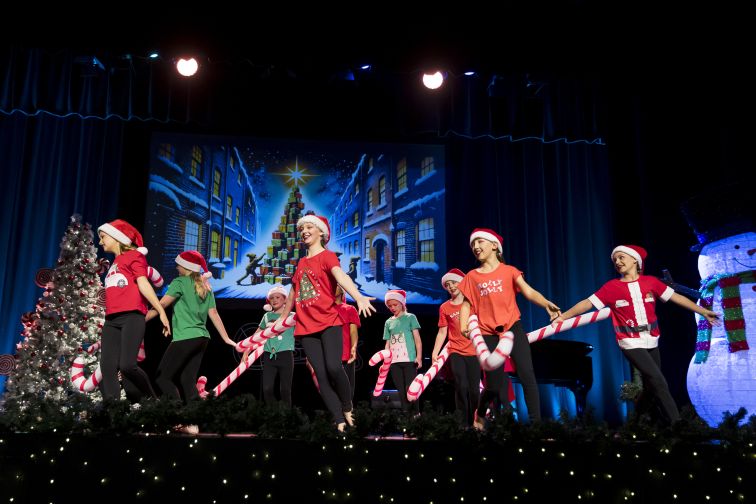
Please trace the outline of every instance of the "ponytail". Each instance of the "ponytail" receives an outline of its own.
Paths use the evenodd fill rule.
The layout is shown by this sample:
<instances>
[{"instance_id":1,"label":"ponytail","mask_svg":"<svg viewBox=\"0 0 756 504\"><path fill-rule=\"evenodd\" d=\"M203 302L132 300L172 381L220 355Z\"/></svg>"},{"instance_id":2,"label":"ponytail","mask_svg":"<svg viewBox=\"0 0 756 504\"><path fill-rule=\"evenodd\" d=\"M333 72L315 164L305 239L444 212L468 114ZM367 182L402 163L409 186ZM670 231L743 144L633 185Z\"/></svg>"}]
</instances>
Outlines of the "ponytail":
<instances>
[{"instance_id":1,"label":"ponytail","mask_svg":"<svg viewBox=\"0 0 756 504\"><path fill-rule=\"evenodd\" d=\"M196 272L191 272L190 276L194 283L195 291L200 298L200 299L204 300L210 291L209 285L200 273Z\"/></svg>"}]
</instances>

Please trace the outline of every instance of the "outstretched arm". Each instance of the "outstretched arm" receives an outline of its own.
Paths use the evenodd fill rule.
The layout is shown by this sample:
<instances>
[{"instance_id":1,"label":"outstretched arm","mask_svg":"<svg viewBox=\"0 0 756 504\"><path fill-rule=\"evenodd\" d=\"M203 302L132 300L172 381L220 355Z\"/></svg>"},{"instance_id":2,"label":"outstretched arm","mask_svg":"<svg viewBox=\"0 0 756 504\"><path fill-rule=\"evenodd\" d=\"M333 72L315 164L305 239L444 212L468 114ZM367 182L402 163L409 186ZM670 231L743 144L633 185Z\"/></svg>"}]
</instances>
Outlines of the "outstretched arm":
<instances>
[{"instance_id":1,"label":"outstretched arm","mask_svg":"<svg viewBox=\"0 0 756 504\"><path fill-rule=\"evenodd\" d=\"M565 312L553 319L552 324L562 323L563 321L581 314L593 308L593 304L587 299L584 299L576 304L571 308Z\"/></svg>"},{"instance_id":2,"label":"outstretched arm","mask_svg":"<svg viewBox=\"0 0 756 504\"><path fill-rule=\"evenodd\" d=\"M432 353L432 362L436 361L443 345L446 339L448 331L448 327L444 326L439 328L435 341Z\"/></svg>"},{"instance_id":3,"label":"outstretched arm","mask_svg":"<svg viewBox=\"0 0 756 504\"><path fill-rule=\"evenodd\" d=\"M208 310L208 315L213 324L223 340L227 344L235 347L236 345L234 341L230 339L225 328L221 318L218 313L216 308L212 308Z\"/></svg>"},{"instance_id":4,"label":"outstretched arm","mask_svg":"<svg viewBox=\"0 0 756 504\"><path fill-rule=\"evenodd\" d=\"M369 316L376 312L370 301L376 299L373 297L366 297L361 294L352 280L339 266L334 266L331 270L331 272L338 283L356 302L358 311L362 316Z\"/></svg>"},{"instance_id":5,"label":"outstretched arm","mask_svg":"<svg viewBox=\"0 0 756 504\"><path fill-rule=\"evenodd\" d=\"M159 301L161 305L164 309L171 305L176 299L173 296L165 295ZM145 317L145 321L148 322L159 314L155 309L150 309Z\"/></svg>"},{"instance_id":6,"label":"outstretched arm","mask_svg":"<svg viewBox=\"0 0 756 504\"><path fill-rule=\"evenodd\" d=\"M171 334L170 325L166 313L148 279L144 276L140 276L136 280L137 285L140 292L159 314L160 320L163 325L163 334L167 336Z\"/></svg>"},{"instance_id":7,"label":"outstretched arm","mask_svg":"<svg viewBox=\"0 0 756 504\"><path fill-rule=\"evenodd\" d=\"M546 310L549 316L549 320L552 321L560 315L561 311L559 307L547 299L538 291L532 288L524 279L522 275L517 278L515 282L520 291L526 299L539 306L540 306Z\"/></svg>"},{"instance_id":8,"label":"outstretched arm","mask_svg":"<svg viewBox=\"0 0 756 504\"><path fill-rule=\"evenodd\" d=\"M718 314L710 310L703 308L680 294L674 293L669 299L676 304L701 315L707 319L712 325L722 325Z\"/></svg>"}]
</instances>

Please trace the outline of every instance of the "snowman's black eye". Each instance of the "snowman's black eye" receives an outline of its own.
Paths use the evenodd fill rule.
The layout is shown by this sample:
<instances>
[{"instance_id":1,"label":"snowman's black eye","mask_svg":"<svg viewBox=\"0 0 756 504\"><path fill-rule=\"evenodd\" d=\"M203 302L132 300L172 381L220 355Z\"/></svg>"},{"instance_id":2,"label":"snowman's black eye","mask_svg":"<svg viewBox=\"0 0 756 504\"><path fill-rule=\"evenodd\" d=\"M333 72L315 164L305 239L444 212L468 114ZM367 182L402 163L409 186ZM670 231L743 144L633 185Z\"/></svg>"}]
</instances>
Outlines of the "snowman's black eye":
<instances>
[{"instance_id":1,"label":"snowman's black eye","mask_svg":"<svg viewBox=\"0 0 756 504\"><path fill-rule=\"evenodd\" d=\"M739 245L735 245L734 247L735 249L739 249L741 247Z\"/></svg>"}]
</instances>

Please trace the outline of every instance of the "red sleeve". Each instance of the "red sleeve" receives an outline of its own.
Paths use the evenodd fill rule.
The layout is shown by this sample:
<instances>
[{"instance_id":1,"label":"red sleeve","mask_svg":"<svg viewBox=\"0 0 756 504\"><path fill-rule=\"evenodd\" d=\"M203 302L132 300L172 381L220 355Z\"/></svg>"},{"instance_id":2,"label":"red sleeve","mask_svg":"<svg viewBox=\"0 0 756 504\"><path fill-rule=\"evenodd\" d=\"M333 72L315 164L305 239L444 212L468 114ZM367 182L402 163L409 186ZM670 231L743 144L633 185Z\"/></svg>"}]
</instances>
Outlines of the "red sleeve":
<instances>
[{"instance_id":1,"label":"red sleeve","mask_svg":"<svg viewBox=\"0 0 756 504\"><path fill-rule=\"evenodd\" d=\"M601 307L597 306L595 302L591 301L597 309L601 309L604 306L608 306L612 304L614 296L612 294L611 282L607 282L598 289L589 299L594 298L600 301L603 306Z\"/></svg>"},{"instance_id":2,"label":"red sleeve","mask_svg":"<svg viewBox=\"0 0 756 504\"><path fill-rule=\"evenodd\" d=\"M127 269L130 270L134 277L134 278L145 277L147 276L147 269L148 265L145 256L141 253L137 251L128 251L124 257L125 261L121 264Z\"/></svg>"},{"instance_id":3,"label":"red sleeve","mask_svg":"<svg viewBox=\"0 0 756 504\"><path fill-rule=\"evenodd\" d=\"M361 324L358 312L357 313L357 309L350 305L346 305L349 306L348 313L348 323L355 324L359 329L361 326Z\"/></svg>"},{"instance_id":4,"label":"red sleeve","mask_svg":"<svg viewBox=\"0 0 756 504\"><path fill-rule=\"evenodd\" d=\"M438 327L447 327L448 325L447 319L443 310L443 306L442 304L439 308L439 314Z\"/></svg>"},{"instance_id":5,"label":"red sleeve","mask_svg":"<svg viewBox=\"0 0 756 504\"><path fill-rule=\"evenodd\" d=\"M320 254L323 254L322 259L322 263L325 270L329 272L335 267L342 267L335 253L326 249L325 251Z\"/></svg>"},{"instance_id":6,"label":"red sleeve","mask_svg":"<svg viewBox=\"0 0 756 504\"><path fill-rule=\"evenodd\" d=\"M656 277L652 276L648 276L649 282L651 289L655 296L665 302L674 294L674 290Z\"/></svg>"},{"instance_id":7,"label":"red sleeve","mask_svg":"<svg viewBox=\"0 0 756 504\"><path fill-rule=\"evenodd\" d=\"M520 276L524 277L524 273L515 267L510 265L506 265L510 272L511 276L512 286L513 292L520 292L520 290L516 282L516 281Z\"/></svg>"},{"instance_id":8,"label":"red sleeve","mask_svg":"<svg viewBox=\"0 0 756 504\"><path fill-rule=\"evenodd\" d=\"M458 285L458 289L460 290L471 305L472 313L476 313L477 299L477 294L478 296L477 288L474 284L474 280L470 276L468 272L462 280Z\"/></svg>"}]
</instances>

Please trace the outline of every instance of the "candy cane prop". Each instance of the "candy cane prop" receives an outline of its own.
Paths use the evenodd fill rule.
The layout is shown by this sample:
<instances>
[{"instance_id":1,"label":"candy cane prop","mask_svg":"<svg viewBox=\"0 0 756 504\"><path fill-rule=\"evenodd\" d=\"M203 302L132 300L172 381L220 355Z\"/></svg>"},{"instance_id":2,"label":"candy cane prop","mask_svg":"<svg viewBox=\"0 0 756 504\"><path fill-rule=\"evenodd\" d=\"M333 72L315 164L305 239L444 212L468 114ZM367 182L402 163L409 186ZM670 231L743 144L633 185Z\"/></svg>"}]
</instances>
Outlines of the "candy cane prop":
<instances>
[{"instance_id":1,"label":"candy cane prop","mask_svg":"<svg viewBox=\"0 0 756 504\"><path fill-rule=\"evenodd\" d=\"M312 379L317 390L318 390L319 393L320 391L319 383L317 378L316 373L309 360L310 359L306 359L306 365L307 367L310 372Z\"/></svg>"},{"instance_id":2,"label":"candy cane prop","mask_svg":"<svg viewBox=\"0 0 756 504\"><path fill-rule=\"evenodd\" d=\"M376 385L373 392L373 396L377 397L381 395L389 370L392 360L392 352L388 349L384 349L374 354L369 361L369 366L374 366L381 362L383 362L379 370L379 373Z\"/></svg>"},{"instance_id":3,"label":"candy cane prop","mask_svg":"<svg viewBox=\"0 0 756 504\"><path fill-rule=\"evenodd\" d=\"M295 313L290 313L286 320L277 319L273 325L267 327L259 333L256 333L249 337L241 341L236 344L236 350L239 352L243 352L250 348L255 348L258 344L262 344L266 342L266 340L279 335L295 325Z\"/></svg>"},{"instance_id":4,"label":"candy cane prop","mask_svg":"<svg viewBox=\"0 0 756 504\"><path fill-rule=\"evenodd\" d=\"M477 315L471 315L469 319L468 326L470 329L470 336L482 369L486 371L494 370L502 366L507 358L509 357L513 347L513 340L514 336L511 331L501 332L498 334L500 339L494 351L490 352L482 336L478 322Z\"/></svg>"},{"instance_id":5,"label":"candy cane prop","mask_svg":"<svg viewBox=\"0 0 756 504\"><path fill-rule=\"evenodd\" d=\"M81 392L90 392L94 391L102 380L102 373L99 365L90 377L86 378L84 374L85 360L83 356L79 356L74 359L69 372L73 386ZM144 345L144 341L141 341L137 357L138 362L145 360L146 356ZM87 348L86 352L91 355L101 347L101 339Z\"/></svg>"},{"instance_id":6,"label":"candy cane prop","mask_svg":"<svg viewBox=\"0 0 756 504\"><path fill-rule=\"evenodd\" d=\"M70 369L70 377L74 387L81 392L90 392L96 389L102 379L102 375L99 365L93 374L87 379L84 374L85 360L84 356L76 356Z\"/></svg>"},{"instance_id":7,"label":"candy cane prop","mask_svg":"<svg viewBox=\"0 0 756 504\"><path fill-rule=\"evenodd\" d=\"M161 274L157 270L150 266L147 266L147 276L150 281L155 287L159 288L163 286L164 280Z\"/></svg>"},{"instance_id":8,"label":"candy cane prop","mask_svg":"<svg viewBox=\"0 0 756 504\"><path fill-rule=\"evenodd\" d=\"M213 388L213 395L218 396L227 389L229 385L233 382L252 365L252 363L260 357L264 352L264 345L259 345L254 348L245 361L241 363L224 379L217 386ZM199 386L199 380L198 378L198 388Z\"/></svg>"},{"instance_id":9,"label":"candy cane prop","mask_svg":"<svg viewBox=\"0 0 756 504\"><path fill-rule=\"evenodd\" d=\"M207 377L204 376L200 376L197 381L196 387L200 397L204 399L210 394L206 391Z\"/></svg>"},{"instance_id":10,"label":"candy cane prop","mask_svg":"<svg viewBox=\"0 0 756 504\"><path fill-rule=\"evenodd\" d=\"M448 344L446 344L438 356L438 358L426 373L417 375L409 387L407 393L407 399L410 401L416 401L429 384L435 377L447 360L449 356Z\"/></svg>"},{"instance_id":11,"label":"candy cane prop","mask_svg":"<svg viewBox=\"0 0 756 504\"><path fill-rule=\"evenodd\" d=\"M608 318L611 313L611 309L607 306L602 309L568 319L554 326L548 325L542 328L528 333L527 336L530 344L557 333L566 331L581 326L589 324Z\"/></svg>"}]
</instances>

